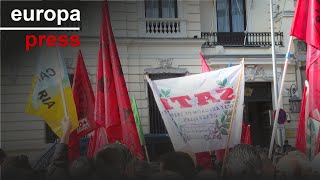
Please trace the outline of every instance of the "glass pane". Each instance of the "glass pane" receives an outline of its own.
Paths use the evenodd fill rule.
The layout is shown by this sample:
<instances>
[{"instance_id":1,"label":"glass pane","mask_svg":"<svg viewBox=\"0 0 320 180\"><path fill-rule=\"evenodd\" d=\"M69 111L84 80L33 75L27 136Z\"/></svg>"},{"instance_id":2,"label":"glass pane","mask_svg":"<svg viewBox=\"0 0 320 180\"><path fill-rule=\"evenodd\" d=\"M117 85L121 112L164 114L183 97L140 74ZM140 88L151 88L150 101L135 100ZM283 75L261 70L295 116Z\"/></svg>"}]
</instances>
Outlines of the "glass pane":
<instances>
[{"instance_id":1,"label":"glass pane","mask_svg":"<svg viewBox=\"0 0 320 180\"><path fill-rule=\"evenodd\" d=\"M229 4L227 0L217 0L217 22L218 32L230 32L229 17Z\"/></svg>"},{"instance_id":2,"label":"glass pane","mask_svg":"<svg viewBox=\"0 0 320 180\"><path fill-rule=\"evenodd\" d=\"M244 8L243 10L244 5L243 2L245 0L231 0L232 6L231 10L232 20L232 32L243 32L245 31L244 22Z\"/></svg>"},{"instance_id":3,"label":"glass pane","mask_svg":"<svg viewBox=\"0 0 320 180\"><path fill-rule=\"evenodd\" d=\"M160 4L159 0L145 0L145 17L148 18L160 18L159 9L160 8L159 5Z\"/></svg>"},{"instance_id":4,"label":"glass pane","mask_svg":"<svg viewBox=\"0 0 320 180\"><path fill-rule=\"evenodd\" d=\"M162 17L165 18L175 18L176 16L176 5L177 1L175 0L162 0Z\"/></svg>"}]
</instances>

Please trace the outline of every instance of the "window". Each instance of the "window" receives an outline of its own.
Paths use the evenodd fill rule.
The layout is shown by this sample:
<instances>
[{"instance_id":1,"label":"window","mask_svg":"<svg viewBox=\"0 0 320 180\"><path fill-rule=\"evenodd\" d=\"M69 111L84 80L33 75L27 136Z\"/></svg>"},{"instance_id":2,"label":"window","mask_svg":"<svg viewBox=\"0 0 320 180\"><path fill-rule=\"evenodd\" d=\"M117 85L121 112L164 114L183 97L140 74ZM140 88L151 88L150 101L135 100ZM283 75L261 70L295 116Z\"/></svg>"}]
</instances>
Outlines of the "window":
<instances>
[{"instance_id":1,"label":"window","mask_svg":"<svg viewBox=\"0 0 320 180\"><path fill-rule=\"evenodd\" d=\"M244 32L246 28L246 20L245 13L246 15L245 8L245 0L218 0L216 1L217 19L217 26L218 32Z\"/></svg>"},{"instance_id":2,"label":"window","mask_svg":"<svg viewBox=\"0 0 320 180\"><path fill-rule=\"evenodd\" d=\"M145 0L145 17L148 18L178 18L177 5L177 0Z\"/></svg>"},{"instance_id":3,"label":"window","mask_svg":"<svg viewBox=\"0 0 320 180\"><path fill-rule=\"evenodd\" d=\"M54 143L58 138L58 137L46 123L45 124L45 139L46 143ZM71 86L72 86L74 75L75 74L69 74L69 78Z\"/></svg>"}]
</instances>

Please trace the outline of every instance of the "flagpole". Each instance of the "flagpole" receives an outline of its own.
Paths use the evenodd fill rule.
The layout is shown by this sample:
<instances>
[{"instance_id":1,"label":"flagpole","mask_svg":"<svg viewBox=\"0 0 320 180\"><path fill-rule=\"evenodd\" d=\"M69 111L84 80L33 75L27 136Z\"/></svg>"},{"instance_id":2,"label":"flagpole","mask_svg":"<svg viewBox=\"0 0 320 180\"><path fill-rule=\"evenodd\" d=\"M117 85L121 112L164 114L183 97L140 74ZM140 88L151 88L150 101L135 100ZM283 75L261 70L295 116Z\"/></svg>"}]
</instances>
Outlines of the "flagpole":
<instances>
[{"instance_id":1,"label":"flagpole","mask_svg":"<svg viewBox=\"0 0 320 180\"><path fill-rule=\"evenodd\" d=\"M143 146L146 154L147 161L150 165L150 161L148 153L147 146L145 145Z\"/></svg>"},{"instance_id":2,"label":"flagpole","mask_svg":"<svg viewBox=\"0 0 320 180\"><path fill-rule=\"evenodd\" d=\"M60 63L62 63L62 56L60 50L60 49L61 48L57 47L58 54L59 58L58 56L58 61L60 73L60 77L59 86L62 100L64 112L65 118L68 119L68 115L66 103L65 99L65 95L63 89L62 80L63 82L63 75L65 74L61 73L64 72L64 66ZM63 68L63 71L62 70Z\"/></svg>"},{"instance_id":3,"label":"flagpole","mask_svg":"<svg viewBox=\"0 0 320 180\"><path fill-rule=\"evenodd\" d=\"M229 144L231 137L233 125L234 118L237 105L238 101L239 92L243 74L244 62L244 57L241 62L241 69L238 83L236 93L235 102L233 108L231 117L230 128L229 130L227 144L226 144L224 157L221 172L221 177L223 177L225 166L226 160L226 156L227 158L229 148Z\"/></svg>"},{"instance_id":4,"label":"flagpole","mask_svg":"<svg viewBox=\"0 0 320 180\"><path fill-rule=\"evenodd\" d=\"M276 113L275 115L273 128L271 140L269 150L268 158L271 159L272 155L272 150L274 145L274 141L277 125L277 120L279 116L279 112L280 108L279 104L280 104L282 100L282 96L284 87L284 83L286 76L288 64L288 61L290 57L290 51L292 43L293 38L291 35L290 38L289 43L286 55L285 63L284 67L283 72L280 89L279 90L279 95L277 104L276 109Z\"/></svg>"},{"instance_id":5,"label":"flagpole","mask_svg":"<svg viewBox=\"0 0 320 180\"><path fill-rule=\"evenodd\" d=\"M271 34L271 41L272 47L271 45L272 53L272 58L273 76L273 87L274 107L277 108L278 106L277 99L278 101L278 91L277 74L276 65L275 48L274 31L274 27L273 10L273 0L270 0L269 4L270 10L270 16ZM273 147L275 136L277 126L277 122L275 117L273 128L272 135L271 139L270 148L272 151L271 147ZM269 153L270 155L270 151L269 149Z\"/></svg>"}]
</instances>

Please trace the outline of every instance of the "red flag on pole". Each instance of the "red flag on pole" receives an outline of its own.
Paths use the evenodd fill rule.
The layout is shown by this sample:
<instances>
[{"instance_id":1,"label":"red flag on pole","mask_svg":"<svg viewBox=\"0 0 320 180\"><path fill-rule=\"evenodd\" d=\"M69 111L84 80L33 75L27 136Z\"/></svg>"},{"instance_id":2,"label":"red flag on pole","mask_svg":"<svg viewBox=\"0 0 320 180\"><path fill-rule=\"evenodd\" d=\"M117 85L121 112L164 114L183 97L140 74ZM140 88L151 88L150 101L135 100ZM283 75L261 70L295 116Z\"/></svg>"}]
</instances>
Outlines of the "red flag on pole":
<instances>
[{"instance_id":1,"label":"red flag on pole","mask_svg":"<svg viewBox=\"0 0 320 180\"><path fill-rule=\"evenodd\" d=\"M206 62L206 61L202 53L200 51L201 62L202 68L202 72L210 72L211 71L207 63Z\"/></svg>"},{"instance_id":2,"label":"red flag on pole","mask_svg":"<svg viewBox=\"0 0 320 180\"><path fill-rule=\"evenodd\" d=\"M310 89L309 90L309 113L310 117L318 121L320 121L320 70L320 50L308 44L307 49L307 56L306 69L307 77ZM320 41L320 38L317 40Z\"/></svg>"},{"instance_id":3,"label":"red flag on pole","mask_svg":"<svg viewBox=\"0 0 320 180\"><path fill-rule=\"evenodd\" d=\"M108 105L110 106L110 103L112 96L115 97L115 91L113 82L113 78L111 74L111 68L110 61L106 58L109 57L109 52L107 48L103 48L103 35L102 37L103 28L102 30L103 25L101 25L100 46L99 51L97 68L96 83L96 96L94 118L97 123L102 127L97 129L91 137L89 142L88 155L89 157L93 157L104 145L108 144L108 139L107 134L105 128L108 127L108 122L105 117L109 117L108 120L113 118L112 114L108 116L111 111L108 111ZM117 114L118 110L115 110L113 114ZM114 106L113 106L109 107L113 110Z\"/></svg>"},{"instance_id":4,"label":"red flag on pole","mask_svg":"<svg viewBox=\"0 0 320 180\"><path fill-rule=\"evenodd\" d=\"M252 144L251 137L251 133L250 126L249 124L246 128L244 142L243 144Z\"/></svg>"},{"instance_id":5,"label":"red flag on pole","mask_svg":"<svg viewBox=\"0 0 320 180\"><path fill-rule=\"evenodd\" d=\"M307 42L306 73L309 85L308 90L308 95L305 88L301 106L300 117L298 128L298 132L296 140L296 147L303 152L306 153L307 150L306 145L306 128L307 118L310 117L316 121L320 121L320 87L319 83L320 77L320 60L319 62L320 53L319 48L320 50L320 0L298 0L297 3L295 14L291 30L291 35ZM319 138L318 140L317 148L319 145Z\"/></svg>"},{"instance_id":6,"label":"red flag on pole","mask_svg":"<svg viewBox=\"0 0 320 180\"><path fill-rule=\"evenodd\" d=\"M105 101L106 115L107 120L106 124L106 128L108 140L111 144L112 143L117 140L126 145L137 158L143 159L144 155L140 142L135 122L127 89L120 61L114 36L113 35L111 23L110 21L108 5L107 1L104 1L102 9L102 37L101 47L103 51L103 55L102 55L104 67L104 85L105 89L107 92Z\"/></svg>"},{"instance_id":7,"label":"red flag on pole","mask_svg":"<svg viewBox=\"0 0 320 180\"><path fill-rule=\"evenodd\" d=\"M93 91L91 85L82 55L81 51L79 49L77 62L74 74L73 85L72 90L77 112L78 120L79 125L77 129L72 132L70 136L69 147L69 160L73 160L77 159L80 155L80 147L79 143L80 139L98 127L94 119L94 100L95 102Z\"/></svg>"},{"instance_id":8,"label":"red flag on pole","mask_svg":"<svg viewBox=\"0 0 320 180\"><path fill-rule=\"evenodd\" d=\"M306 97L307 99L306 92L307 88L305 87L304 87L302 100L301 105L300 115L299 119L298 128L296 139L296 148L300 150L302 152L306 154L306 111Z\"/></svg>"},{"instance_id":9,"label":"red flag on pole","mask_svg":"<svg viewBox=\"0 0 320 180\"><path fill-rule=\"evenodd\" d=\"M320 36L320 12L319 14L320 6L320 1L318 0L298 0L297 3L295 13L291 30L291 35L303 40L305 40L307 44L309 44L319 49L320 49L320 40L319 42Z\"/></svg>"}]
</instances>

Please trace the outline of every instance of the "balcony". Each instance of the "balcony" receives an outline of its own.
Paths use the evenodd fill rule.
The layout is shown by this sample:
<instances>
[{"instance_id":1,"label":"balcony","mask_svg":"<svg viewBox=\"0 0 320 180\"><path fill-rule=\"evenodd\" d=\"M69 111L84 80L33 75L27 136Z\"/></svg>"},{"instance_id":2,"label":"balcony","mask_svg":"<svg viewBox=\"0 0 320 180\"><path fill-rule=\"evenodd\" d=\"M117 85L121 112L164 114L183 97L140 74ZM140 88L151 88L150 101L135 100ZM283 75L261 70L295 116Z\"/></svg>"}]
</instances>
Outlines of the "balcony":
<instances>
[{"instance_id":1,"label":"balcony","mask_svg":"<svg viewBox=\"0 0 320 180\"><path fill-rule=\"evenodd\" d=\"M187 36L186 29L186 21L178 18L157 18L151 19L153 18L150 18L146 19L141 19L140 22L140 37L159 38L178 38L185 37Z\"/></svg>"},{"instance_id":2,"label":"balcony","mask_svg":"<svg viewBox=\"0 0 320 180\"><path fill-rule=\"evenodd\" d=\"M207 48L213 47L218 45L228 47L271 47L271 32L202 32L201 34L201 38L207 40L203 45L202 47ZM283 33L281 32L275 32L275 45L279 46L283 46Z\"/></svg>"}]
</instances>

